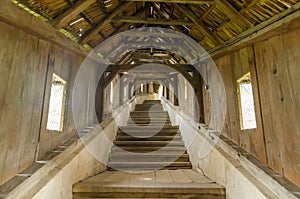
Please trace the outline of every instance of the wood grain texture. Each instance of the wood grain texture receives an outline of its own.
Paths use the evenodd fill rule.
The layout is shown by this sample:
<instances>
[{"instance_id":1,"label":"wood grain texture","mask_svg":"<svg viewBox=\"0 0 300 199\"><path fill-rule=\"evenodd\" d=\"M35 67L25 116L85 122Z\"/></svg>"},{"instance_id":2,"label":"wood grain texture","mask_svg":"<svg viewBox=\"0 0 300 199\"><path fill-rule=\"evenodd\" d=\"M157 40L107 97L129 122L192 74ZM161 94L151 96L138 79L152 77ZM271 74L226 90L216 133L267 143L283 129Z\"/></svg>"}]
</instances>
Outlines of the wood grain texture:
<instances>
[{"instance_id":1,"label":"wood grain texture","mask_svg":"<svg viewBox=\"0 0 300 199\"><path fill-rule=\"evenodd\" d=\"M300 107L299 103L300 99L299 78L300 70L298 66L300 61L299 52L300 41L297 36L300 32L299 27L297 29L271 37L263 41L236 50L215 60L216 63L222 75L226 90L227 98L227 115L223 135L231 140L253 155L259 160L284 176L296 184L300 186L300 154L300 130L299 123L300 119L299 115ZM251 74L254 102L255 107L257 128L250 130L240 130L238 110L237 85L236 81L248 72ZM204 92L205 115L210 114L210 107L209 96ZM205 122L209 119L206 115Z\"/></svg>"},{"instance_id":2,"label":"wood grain texture","mask_svg":"<svg viewBox=\"0 0 300 199\"><path fill-rule=\"evenodd\" d=\"M269 39L263 42L257 43L255 46L255 50L257 58L258 79L262 106L262 112L264 127L266 142L266 148L268 156L268 164L274 169L283 174L295 183L300 184L300 160L299 156L300 146L299 110L299 78L295 77L299 75L299 61L298 56L300 40L296 36L300 32L299 28L295 30Z\"/></svg>"},{"instance_id":3,"label":"wood grain texture","mask_svg":"<svg viewBox=\"0 0 300 199\"><path fill-rule=\"evenodd\" d=\"M30 165L34 161L39 129L39 118L41 114L43 85L45 74L45 69L42 64L45 55L43 51L39 52L41 48L47 50L48 46L45 42L41 42L36 38L17 30L1 22L1 30L7 33L5 37L1 37L0 42L4 46L8 46L8 51L0 51L0 63L1 79L3 78L4 82L0 87L1 99L0 97L1 127L0 131L2 151L0 157L1 163L0 167L1 183L11 178L14 174Z\"/></svg>"},{"instance_id":4,"label":"wood grain texture","mask_svg":"<svg viewBox=\"0 0 300 199\"><path fill-rule=\"evenodd\" d=\"M0 184L2 184L11 178L16 174L22 171L35 161L38 145L40 150L37 158L42 159L47 153L76 135L77 133L74 129L73 115L72 110L72 88L77 71L85 56L80 56L72 50L64 49L37 37L7 24L7 23L0 22L2 36L0 39L0 44L6 48L0 52L0 75L2 82L0 86L0 142L1 146L0 159ZM47 131L46 126L52 77L53 71L67 81L67 91L65 120L65 125L62 133ZM94 121L93 108L90 104L94 104L94 98L89 95L96 85L95 82L95 68L97 65L91 61L91 66L87 72L87 89L83 90L82 97L78 99L81 108L83 125L90 121ZM48 69L47 68L49 55L51 60ZM45 87L46 91L45 99L43 97Z\"/></svg>"}]
</instances>

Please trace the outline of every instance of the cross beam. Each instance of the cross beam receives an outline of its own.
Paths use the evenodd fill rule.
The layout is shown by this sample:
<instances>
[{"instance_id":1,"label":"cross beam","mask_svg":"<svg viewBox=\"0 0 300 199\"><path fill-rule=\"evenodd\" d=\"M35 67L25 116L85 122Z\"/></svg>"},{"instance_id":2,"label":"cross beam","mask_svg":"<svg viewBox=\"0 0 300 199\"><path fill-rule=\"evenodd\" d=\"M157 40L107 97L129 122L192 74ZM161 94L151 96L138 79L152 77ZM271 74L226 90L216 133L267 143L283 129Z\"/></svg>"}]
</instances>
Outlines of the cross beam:
<instances>
[{"instance_id":1,"label":"cross beam","mask_svg":"<svg viewBox=\"0 0 300 199\"><path fill-rule=\"evenodd\" d=\"M150 18L131 17L122 16L124 17L117 17L112 19L111 21L114 22L132 23L150 24L165 25L185 25L189 26L193 25L193 23L186 20L176 19L171 19L173 20L168 19Z\"/></svg>"},{"instance_id":2,"label":"cross beam","mask_svg":"<svg viewBox=\"0 0 300 199\"><path fill-rule=\"evenodd\" d=\"M151 2L168 3L173 3L190 4L212 4L215 2L212 0L122 0L125 1L144 2Z\"/></svg>"}]
</instances>

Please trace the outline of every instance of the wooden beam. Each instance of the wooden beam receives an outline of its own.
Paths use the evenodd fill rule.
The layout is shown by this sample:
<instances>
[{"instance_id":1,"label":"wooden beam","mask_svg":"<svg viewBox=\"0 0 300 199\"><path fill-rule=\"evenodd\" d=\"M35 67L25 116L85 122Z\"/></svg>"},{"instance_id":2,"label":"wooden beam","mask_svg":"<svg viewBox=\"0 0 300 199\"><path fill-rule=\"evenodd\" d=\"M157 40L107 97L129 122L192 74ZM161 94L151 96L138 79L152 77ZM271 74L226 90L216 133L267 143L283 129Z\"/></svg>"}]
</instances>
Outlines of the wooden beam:
<instances>
[{"instance_id":1,"label":"wooden beam","mask_svg":"<svg viewBox=\"0 0 300 199\"><path fill-rule=\"evenodd\" d=\"M239 12L226 0L217 0L216 2L217 6L219 6L221 10L225 12L227 15L231 16L231 20L239 24L244 25L248 28L254 27L252 26L254 25Z\"/></svg>"},{"instance_id":2,"label":"wooden beam","mask_svg":"<svg viewBox=\"0 0 300 199\"><path fill-rule=\"evenodd\" d=\"M104 78L104 89L108 86L115 77L119 72L119 69L120 68L117 67L113 68L113 69L109 74L108 76Z\"/></svg>"},{"instance_id":3,"label":"wooden beam","mask_svg":"<svg viewBox=\"0 0 300 199\"><path fill-rule=\"evenodd\" d=\"M127 72L132 69L138 66L140 66L140 64L126 64L124 65L109 65L106 70L106 72L112 72L115 68L119 68L119 72ZM187 72L191 72L195 71L195 69L193 65L187 64L162 64L168 66L172 68L175 67L179 68L180 67L186 71Z\"/></svg>"},{"instance_id":4,"label":"wooden beam","mask_svg":"<svg viewBox=\"0 0 300 199\"><path fill-rule=\"evenodd\" d=\"M125 2L123 3L113 11L106 17L95 26L97 27L94 28L85 35L84 36L81 40L81 43L85 43L90 40L93 36L97 34L104 25L111 22L111 18L112 19L120 13L127 9L127 8L133 4L133 2Z\"/></svg>"},{"instance_id":5,"label":"wooden beam","mask_svg":"<svg viewBox=\"0 0 300 199\"><path fill-rule=\"evenodd\" d=\"M138 65L124 65L123 68L120 64L120 66L115 65L111 65L107 68L106 72L110 71L110 73L106 78L105 76L104 84L104 88L106 88L109 84L119 72L127 72L135 67L140 66L140 65L136 64ZM191 85L191 86L196 87L197 83L189 73L190 72L186 69L188 68L182 67L185 65L175 64L174 64L167 65L184 76ZM193 71L195 71L194 67L191 65L187 65L190 67L192 66L193 68L192 72Z\"/></svg>"},{"instance_id":6,"label":"wooden beam","mask_svg":"<svg viewBox=\"0 0 300 199\"><path fill-rule=\"evenodd\" d=\"M201 20L203 21L215 8L216 7L216 3L214 3L214 4L210 6L208 10L201 16Z\"/></svg>"},{"instance_id":7,"label":"wooden beam","mask_svg":"<svg viewBox=\"0 0 300 199\"><path fill-rule=\"evenodd\" d=\"M174 4L175 7L192 21L193 21L196 26L201 30L203 34L207 37L213 42L216 44L222 42L220 38L219 38L210 30L199 20L197 16L196 16L184 5Z\"/></svg>"},{"instance_id":8,"label":"wooden beam","mask_svg":"<svg viewBox=\"0 0 300 199\"><path fill-rule=\"evenodd\" d=\"M141 2L151 2L168 3L172 3L189 4L212 4L215 2L212 0L122 0L124 1Z\"/></svg>"},{"instance_id":9,"label":"wooden beam","mask_svg":"<svg viewBox=\"0 0 300 199\"><path fill-rule=\"evenodd\" d=\"M186 20L174 19L166 19L152 18L148 18L132 17L128 17L122 16L124 17L117 17L112 19L111 21L114 22L132 23L150 24L165 25L185 25L189 26L193 25L193 23Z\"/></svg>"},{"instance_id":10,"label":"wooden beam","mask_svg":"<svg viewBox=\"0 0 300 199\"><path fill-rule=\"evenodd\" d=\"M77 16L82 12L87 9L90 5L96 2L96 0L81 0L77 2L76 2L73 6L62 14L60 15L51 22L52 26L53 26L58 29L60 29L62 28L69 22Z\"/></svg>"},{"instance_id":11,"label":"wooden beam","mask_svg":"<svg viewBox=\"0 0 300 199\"><path fill-rule=\"evenodd\" d=\"M195 81L191 75L182 67L174 65L172 68L177 71L184 76L191 85L191 86L195 87L197 82L195 82Z\"/></svg>"}]
</instances>

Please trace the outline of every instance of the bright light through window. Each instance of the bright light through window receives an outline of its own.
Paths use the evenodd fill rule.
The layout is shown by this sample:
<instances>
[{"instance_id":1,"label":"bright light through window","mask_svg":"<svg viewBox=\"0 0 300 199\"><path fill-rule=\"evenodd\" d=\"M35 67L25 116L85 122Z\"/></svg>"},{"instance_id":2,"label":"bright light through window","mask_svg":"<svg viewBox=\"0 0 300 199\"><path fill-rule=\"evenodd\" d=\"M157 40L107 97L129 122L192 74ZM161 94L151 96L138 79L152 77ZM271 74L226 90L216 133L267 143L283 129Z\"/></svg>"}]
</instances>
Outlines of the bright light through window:
<instances>
[{"instance_id":1,"label":"bright light through window","mask_svg":"<svg viewBox=\"0 0 300 199\"><path fill-rule=\"evenodd\" d=\"M55 74L53 74L53 75L50 98L49 109L48 113L47 128L48 130L61 131L63 130L63 125L64 113L65 103L66 83L62 78Z\"/></svg>"},{"instance_id":2,"label":"bright light through window","mask_svg":"<svg viewBox=\"0 0 300 199\"><path fill-rule=\"evenodd\" d=\"M252 129L256 128L256 122L255 111L253 95L252 87L251 83L250 74L247 74L238 81L239 88L238 89L239 96L240 114L240 119L241 129L245 130L248 129Z\"/></svg>"}]
</instances>

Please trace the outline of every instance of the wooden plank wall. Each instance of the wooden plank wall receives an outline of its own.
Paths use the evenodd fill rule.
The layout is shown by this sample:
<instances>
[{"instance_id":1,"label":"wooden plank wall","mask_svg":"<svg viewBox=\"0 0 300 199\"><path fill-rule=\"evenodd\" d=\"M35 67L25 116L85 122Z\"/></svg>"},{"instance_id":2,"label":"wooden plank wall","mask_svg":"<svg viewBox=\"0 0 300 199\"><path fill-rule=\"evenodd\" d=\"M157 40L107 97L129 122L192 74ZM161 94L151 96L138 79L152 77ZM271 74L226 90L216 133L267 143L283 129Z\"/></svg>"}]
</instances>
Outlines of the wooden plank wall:
<instances>
[{"instance_id":1,"label":"wooden plank wall","mask_svg":"<svg viewBox=\"0 0 300 199\"><path fill-rule=\"evenodd\" d=\"M0 185L20 170L31 164L35 157L35 153L38 140L43 94L46 70L48 52L50 45L45 42L40 41L36 38L15 29L0 21L1 33L0 42L2 49L0 52L0 74L1 78L0 91L0 138L0 144L1 148L0 157Z\"/></svg>"},{"instance_id":2,"label":"wooden plank wall","mask_svg":"<svg viewBox=\"0 0 300 199\"><path fill-rule=\"evenodd\" d=\"M258 159L286 177L296 184L300 186L300 80L300 39L298 36L300 32L299 28L292 31L275 36L268 39L237 50L231 53L214 59L222 75L226 90L227 98L227 115L223 135L254 155ZM237 91L237 80L249 71L251 74L252 83L256 116L257 128L252 130L240 130ZM208 124L210 109L209 97L204 90L205 120Z\"/></svg>"},{"instance_id":3,"label":"wooden plank wall","mask_svg":"<svg viewBox=\"0 0 300 199\"><path fill-rule=\"evenodd\" d=\"M0 88L0 144L1 148L0 155L0 184L2 184L35 161L38 143L39 133L40 137L39 158L44 156L46 152L51 150L75 135L72 113L71 93L74 79L77 71L84 58L84 55L75 54L75 52L64 49L44 40L16 28L0 20L1 33L0 42L2 49L0 52L0 77L1 81ZM65 124L63 132L54 132L46 130L46 126L52 75L53 71L67 81L67 99L65 117ZM93 85L95 71L91 68L87 73L89 86L89 89L83 91L79 100L82 106L82 118L85 123L93 119L92 108L89 104L93 100L93 96L89 95ZM43 104L44 89L46 88L45 102ZM48 57L50 57L50 64L48 64ZM49 65L48 70L48 77L47 74L47 65Z\"/></svg>"},{"instance_id":4,"label":"wooden plank wall","mask_svg":"<svg viewBox=\"0 0 300 199\"><path fill-rule=\"evenodd\" d=\"M300 185L300 104L300 47L300 40L299 36L300 32L300 28L293 31L273 37L269 39L258 43L254 45L257 64L259 91L261 102L261 107L266 143L266 149L268 156L268 164L277 171L281 173L299 185Z\"/></svg>"},{"instance_id":5,"label":"wooden plank wall","mask_svg":"<svg viewBox=\"0 0 300 199\"><path fill-rule=\"evenodd\" d=\"M84 57L73 54L59 47L54 46L51 55L51 64L49 65L47 82L45 96L44 109L42 118L42 122L40 138L39 154L38 159L42 158L47 152L55 148L58 144L71 138L76 136L77 132L74 126L73 118L72 105L72 93L74 81L76 77L77 72L83 61ZM64 79L67 83L67 91L65 108L64 123L63 131L61 132L51 131L46 129L47 120L48 114L51 85L52 76L53 72ZM93 106L95 98L90 93L95 89L96 83L96 64L90 61L89 63L91 64L84 72L86 77L83 83L82 81L83 86L80 92L80 96L76 96L76 106L80 108L81 122L82 122L79 126L82 128L87 125L96 121L93 114L94 110L94 106Z\"/></svg>"}]
</instances>

